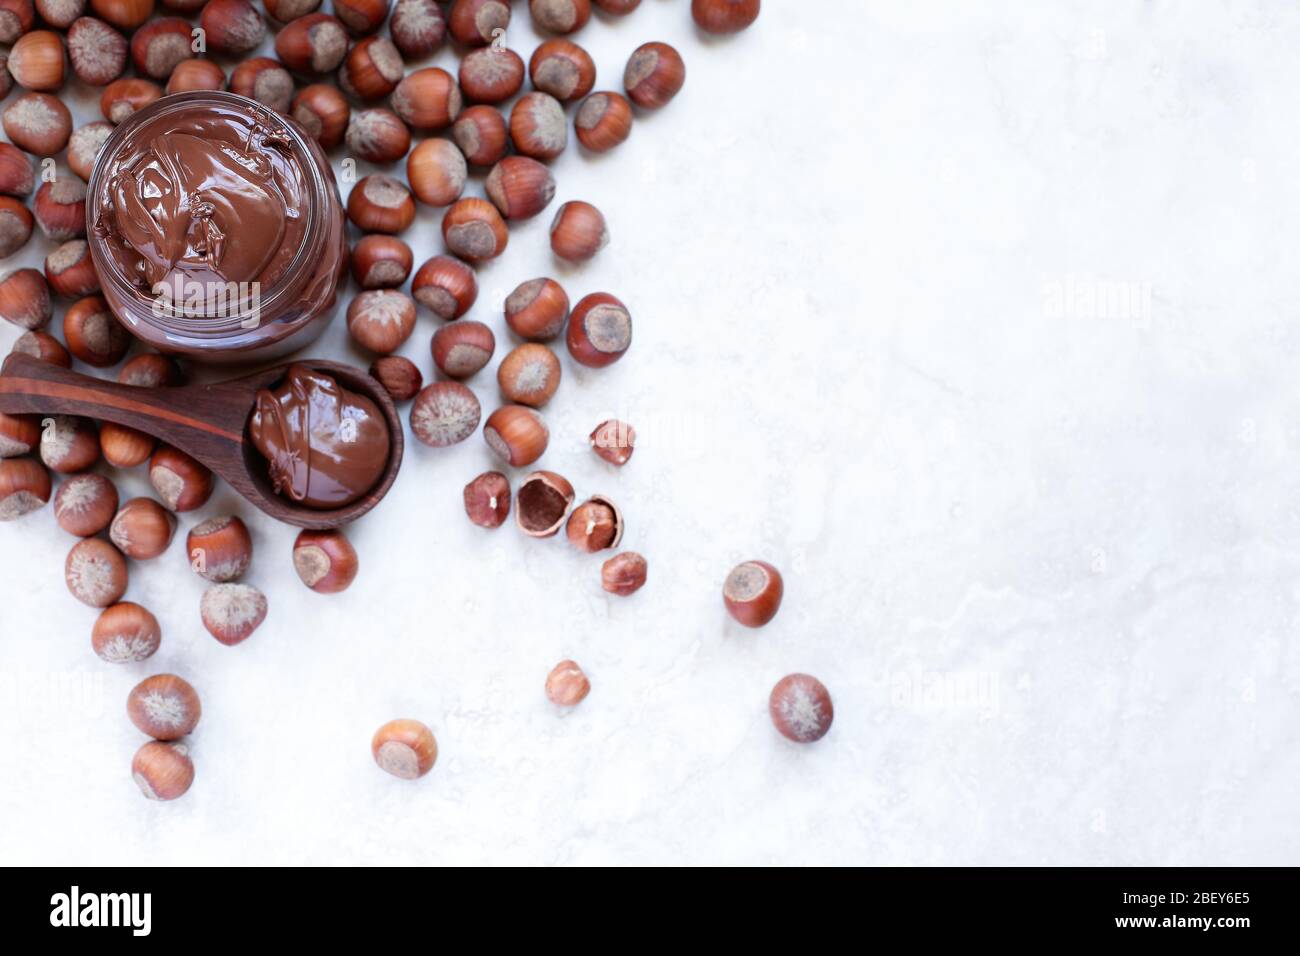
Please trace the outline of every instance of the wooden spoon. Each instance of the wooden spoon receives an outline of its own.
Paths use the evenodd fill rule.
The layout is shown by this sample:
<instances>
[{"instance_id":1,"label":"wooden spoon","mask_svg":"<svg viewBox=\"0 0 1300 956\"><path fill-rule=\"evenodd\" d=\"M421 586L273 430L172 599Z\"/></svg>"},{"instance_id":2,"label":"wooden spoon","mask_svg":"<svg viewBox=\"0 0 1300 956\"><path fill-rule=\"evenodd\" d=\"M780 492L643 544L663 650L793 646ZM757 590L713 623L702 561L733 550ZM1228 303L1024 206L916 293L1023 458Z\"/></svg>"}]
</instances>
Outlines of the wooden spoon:
<instances>
[{"instance_id":1,"label":"wooden spoon","mask_svg":"<svg viewBox=\"0 0 1300 956\"><path fill-rule=\"evenodd\" d=\"M250 441L247 427L257 392L282 380L291 365L282 364L236 379L211 385L147 388L118 384L77 373L24 354L11 354L0 368L0 412L11 414L66 414L107 421L137 429L183 451L221 477L250 502L273 518L300 527L318 530L339 528L367 513L384 497L396 478L402 459L404 442L401 422L390 396L380 384L365 372L344 364L314 359L293 362L332 376L341 386L370 398L382 412L390 432L390 459L375 487L363 497L341 508L325 510L306 507L272 491L267 462Z\"/></svg>"}]
</instances>

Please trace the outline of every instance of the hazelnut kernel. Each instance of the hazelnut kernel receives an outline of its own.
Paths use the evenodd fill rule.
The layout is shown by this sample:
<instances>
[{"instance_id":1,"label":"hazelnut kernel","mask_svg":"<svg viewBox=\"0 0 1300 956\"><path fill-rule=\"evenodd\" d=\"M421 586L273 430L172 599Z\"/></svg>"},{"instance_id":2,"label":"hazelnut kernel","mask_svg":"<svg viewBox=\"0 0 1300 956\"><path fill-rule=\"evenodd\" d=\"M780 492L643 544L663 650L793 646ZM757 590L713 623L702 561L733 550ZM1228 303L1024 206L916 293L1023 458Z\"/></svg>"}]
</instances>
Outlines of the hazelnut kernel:
<instances>
[{"instance_id":1,"label":"hazelnut kernel","mask_svg":"<svg viewBox=\"0 0 1300 956\"><path fill-rule=\"evenodd\" d=\"M580 667L573 660L564 660L555 666L547 676L545 687L547 697L555 705L565 707L577 706L590 692L590 682Z\"/></svg>"},{"instance_id":2,"label":"hazelnut kernel","mask_svg":"<svg viewBox=\"0 0 1300 956\"><path fill-rule=\"evenodd\" d=\"M729 574L723 586L724 603L728 611L735 620L746 627L755 628L764 626L774 618L780 606L783 595L783 578L775 567L765 561L748 561L736 566Z\"/></svg>"},{"instance_id":3,"label":"hazelnut kernel","mask_svg":"<svg viewBox=\"0 0 1300 956\"><path fill-rule=\"evenodd\" d=\"M371 744L373 758L380 768L397 777L410 780L425 776L433 767L437 758L437 746L435 737L428 727L419 721L408 719L396 719L385 724L376 731Z\"/></svg>"},{"instance_id":4,"label":"hazelnut kernel","mask_svg":"<svg viewBox=\"0 0 1300 956\"><path fill-rule=\"evenodd\" d=\"M464 508L471 522L481 527L495 529L505 522L509 515L511 504L511 489L507 477L501 472L492 471L481 474L464 487Z\"/></svg>"},{"instance_id":5,"label":"hazelnut kernel","mask_svg":"<svg viewBox=\"0 0 1300 956\"><path fill-rule=\"evenodd\" d=\"M783 736L797 743L809 743L821 739L830 729L834 714L833 705L828 691L820 681L809 675L796 673L785 676L774 686L769 699L769 713L775 727Z\"/></svg>"},{"instance_id":6,"label":"hazelnut kernel","mask_svg":"<svg viewBox=\"0 0 1300 956\"><path fill-rule=\"evenodd\" d=\"M615 547L620 543L623 532L623 520L620 510L607 498L597 495L575 508L569 517L566 527L566 533L570 543L580 551L590 553Z\"/></svg>"},{"instance_id":7,"label":"hazelnut kernel","mask_svg":"<svg viewBox=\"0 0 1300 956\"><path fill-rule=\"evenodd\" d=\"M421 390L423 383L422 375L416 365L405 357L389 355L378 358L369 369L370 373L384 388L395 402L411 400Z\"/></svg>"},{"instance_id":8,"label":"hazelnut kernel","mask_svg":"<svg viewBox=\"0 0 1300 956\"><path fill-rule=\"evenodd\" d=\"M166 741L176 740L191 733L201 718L201 703L194 689L187 681L173 674L159 674L144 679L129 692L127 700L127 714L138 729L157 740Z\"/></svg>"},{"instance_id":9,"label":"hazelnut kernel","mask_svg":"<svg viewBox=\"0 0 1300 956\"><path fill-rule=\"evenodd\" d=\"M605 561L601 570L601 584L604 591L621 596L628 596L640 589L646 581L648 567L645 557L635 552L623 552Z\"/></svg>"},{"instance_id":10,"label":"hazelnut kernel","mask_svg":"<svg viewBox=\"0 0 1300 956\"><path fill-rule=\"evenodd\" d=\"M614 465L621 466L629 462L635 447L636 433L632 426L617 420L609 420L597 426L590 436L591 447L597 456Z\"/></svg>"}]
</instances>

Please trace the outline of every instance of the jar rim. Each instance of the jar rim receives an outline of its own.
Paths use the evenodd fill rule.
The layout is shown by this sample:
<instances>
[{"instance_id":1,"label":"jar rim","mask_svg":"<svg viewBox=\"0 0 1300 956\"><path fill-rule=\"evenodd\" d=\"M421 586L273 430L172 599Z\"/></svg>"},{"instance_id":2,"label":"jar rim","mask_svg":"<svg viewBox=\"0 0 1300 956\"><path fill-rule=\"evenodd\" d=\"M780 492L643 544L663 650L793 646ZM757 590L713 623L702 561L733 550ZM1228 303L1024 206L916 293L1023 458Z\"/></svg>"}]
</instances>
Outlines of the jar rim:
<instances>
[{"instance_id":1,"label":"jar rim","mask_svg":"<svg viewBox=\"0 0 1300 956\"><path fill-rule=\"evenodd\" d=\"M330 186L313 156L312 143L298 124L253 99L225 91L198 90L164 96L117 125L102 146L94 164L87 191L88 202L96 203L105 185L103 181L111 162L135 128L170 113L204 107L223 107L247 114L250 120L266 118L276 131L289 135L306 190L304 241L267 295L259 295L255 308L259 316L274 313L277 306L292 298L310 278L310 264L316 260L329 231L318 212L329 202ZM241 301L241 308L214 321L213 315L187 316L175 313L158 315L153 306L159 296L142 294L140 288L125 276L115 259L101 252L92 228L89 243L93 260L102 283L112 284L118 298L139 303L144 316L118 315L131 327L144 320L166 334L207 341L249 331L247 321L252 310Z\"/></svg>"}]
</instances>

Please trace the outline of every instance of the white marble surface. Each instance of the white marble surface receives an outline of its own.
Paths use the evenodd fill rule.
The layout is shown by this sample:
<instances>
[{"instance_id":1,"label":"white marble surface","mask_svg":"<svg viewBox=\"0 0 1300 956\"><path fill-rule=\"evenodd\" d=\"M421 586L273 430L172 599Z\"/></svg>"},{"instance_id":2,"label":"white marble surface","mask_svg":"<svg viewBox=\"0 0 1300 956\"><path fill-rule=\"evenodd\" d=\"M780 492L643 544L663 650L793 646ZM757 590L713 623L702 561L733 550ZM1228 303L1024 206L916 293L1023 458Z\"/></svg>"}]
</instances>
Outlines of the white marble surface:
<instances>
[{"instance_id":1,"label":"white marble surface","mask_svg":"<svg viewBox=\"0 0 1300 956\"><path fill-rule=\"evenodd\" d=\"M683 0L648 0L625 22L595 21L577 38L597 56L601 88L617 84L626 55L647 38L678 44L690 71L684 93L615 153L595 161L572 149L556 163L560 199L589 198L608 213L614 243L587 269L556 268L545 243L548 215L514 230L507 255L483 270L479 317L506 335L496 305L520 279L556 273L574 298L604 288L627 300L638 324L632 352L604 372L566 366L544 465L625 505L629 546L649 556L651 583L631 600L604 596L597 566L562 543L469 527L459 505L461 485L491 463L480 437L449 451L412 446L394 494L352 531L363 572L347 594L323 598L300 586L289 565L292 530L259 519L224 487L195 519L233 508L252 523L258 549L249 579L270 595L271 618L246 645L222 648L203 632L182 546L134 568L129 595L161 617L164 647L148 664L111 668L89 651L90 612L65 593L60 567L70 543L48 510L0 528L0 861L36 863L1087 864L1295 863L1299 841L1300 481L1296 248L1300 12L1281 3L768 2L754 30L723 42L696 35ZM189 677L204 697L193 791L170 806L142 801L127 770L140 737L122 712L126 692L143 675L168 669ZM835 697L836 724L821 743L799 748L776 735L765 714L768 689L796 669L821 676ZM728 623L718 593L728 567L761 556L786 569L785 609L760 633ZM437 768L416 785L387 778L370 763L370 733L395 715L425 719L440 740ZM642 443L621 473L591 457L584 435L611 414L634 422ZM558 714L541 694L546 671L567 656L587 668L594 691L574 713ZM439 249L434 215L410 233L419 260ZM355 358L340 320L312 352ZM404 351L430 373L427 314ZM519 3L509 41L527 54L537 41ZM487 407L497 399L491 370L472 382ZM126 495L145 488L136 473L119 481Z\"/></svg>"}]
</instances>

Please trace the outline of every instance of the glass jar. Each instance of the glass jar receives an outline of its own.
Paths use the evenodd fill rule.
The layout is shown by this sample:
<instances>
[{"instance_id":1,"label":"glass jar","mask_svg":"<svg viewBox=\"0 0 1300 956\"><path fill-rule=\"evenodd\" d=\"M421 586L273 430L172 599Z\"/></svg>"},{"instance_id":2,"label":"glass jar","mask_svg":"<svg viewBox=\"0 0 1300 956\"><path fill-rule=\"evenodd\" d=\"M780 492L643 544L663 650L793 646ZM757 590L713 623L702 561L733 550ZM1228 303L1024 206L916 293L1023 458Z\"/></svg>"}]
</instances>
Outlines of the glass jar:
<instances>
[{"instance_id":1,"label":"glass jar","mask_svg":"<svg viewBox=\"0 0 1300 956\"><path fill-rule=\"evenodd\" d=\"M250 99L227 92L197 91L163 97L116 127L96 158L86 198L90 249L107 304L129 332L160 351L210 363L259 362L284 356L316 340L330 320L347 258L345 219L333 173L319 145L293 122Z\"/></svg>"}]
</instances>

